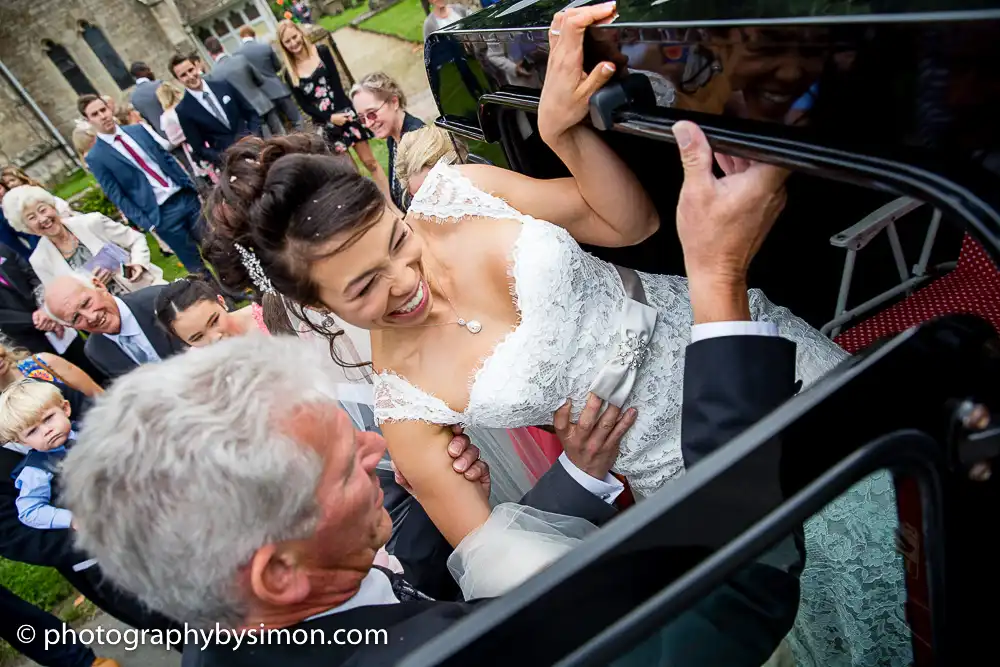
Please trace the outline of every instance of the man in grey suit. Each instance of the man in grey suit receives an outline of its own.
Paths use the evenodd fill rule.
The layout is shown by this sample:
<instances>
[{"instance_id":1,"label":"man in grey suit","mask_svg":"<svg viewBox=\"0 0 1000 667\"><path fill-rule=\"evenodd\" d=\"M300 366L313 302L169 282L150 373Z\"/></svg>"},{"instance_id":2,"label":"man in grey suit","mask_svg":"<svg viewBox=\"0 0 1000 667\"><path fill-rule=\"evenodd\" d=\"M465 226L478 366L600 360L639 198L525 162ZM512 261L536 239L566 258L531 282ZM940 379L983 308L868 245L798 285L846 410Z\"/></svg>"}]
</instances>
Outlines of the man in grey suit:
<instances>
[{"instance_id":1,"label":"man in grey suit","mask_svg":"<svg viewBox=\"0 0 1000 667\"><path fill-rule=\"evenodd\" d=\"M217 37L208 37L204 43L215 63L210 74L204 78L210 83L214 81L223 81L233 86L257 112L261 119L265 137L286 134L271 99L264 90L264 77L244 56L227 54Z\"/></svg>"},{"instance_id":2,"label":"man in grey suit","mask_svg":"<svg viewBox=\"0 0 1000 667\"><path fill-rule=\"evenodd\" d=\"M290 90L278 74L282 66L274 49L270 45L256 41L256 32L252 26L243 26L239 32L243 45L236 53L245 57L258 71L263 76L264 82L263 89L273 102L277 111L299 131L304 129L303 119L297 105L292 98Z\"/></svg>"},{"instance_id":3,"label":"man in grey suit","mask_svg":"<svg viewBox=\"0 0 1000 667\"><path fill-rule=\"evenodd\" d=\"M160 126L161 117L163 110L161 105L156 96L156 92L162 82L156 79L152 71L146 63L138 61L131 64L130 71L136 82L130 97L131 104L140 114L161 136L166 136Z\"/></svg>"}]
</instances>

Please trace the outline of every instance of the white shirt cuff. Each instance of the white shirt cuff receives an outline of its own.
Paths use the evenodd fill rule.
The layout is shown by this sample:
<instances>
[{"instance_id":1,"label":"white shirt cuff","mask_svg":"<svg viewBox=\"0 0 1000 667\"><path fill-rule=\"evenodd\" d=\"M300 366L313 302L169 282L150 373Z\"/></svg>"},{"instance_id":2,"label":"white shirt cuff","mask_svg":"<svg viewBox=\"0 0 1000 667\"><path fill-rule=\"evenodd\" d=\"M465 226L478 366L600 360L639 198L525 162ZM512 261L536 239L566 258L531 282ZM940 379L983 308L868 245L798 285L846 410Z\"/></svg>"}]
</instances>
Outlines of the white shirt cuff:
<instances>
[{"instance_id":1,"label":"white shirt cuff","mask_svg":"<svg viewBox=\"0 0 1000 667\"><path fill-rule=\"evenodd\" d=\"M568 474L587 491L609 504L613 502L624 489L624 485L608 472L603 481L595 478L576 467L569 459L564 451L558 460Z\"/></svg>"},{"instance_id":2,"label":"white shirt cuff","mask_svg":"<svg viewBox=\"0 0 1000 667\"><path fill-rule=\"evenodd\" d=\"M770 322L746 321L731 321L729 322L712 322L693 325L691 335L691 343L710 338L728 336L756 335L761 336L778 336L777 324Z\"/></svg>"}]
</instances>

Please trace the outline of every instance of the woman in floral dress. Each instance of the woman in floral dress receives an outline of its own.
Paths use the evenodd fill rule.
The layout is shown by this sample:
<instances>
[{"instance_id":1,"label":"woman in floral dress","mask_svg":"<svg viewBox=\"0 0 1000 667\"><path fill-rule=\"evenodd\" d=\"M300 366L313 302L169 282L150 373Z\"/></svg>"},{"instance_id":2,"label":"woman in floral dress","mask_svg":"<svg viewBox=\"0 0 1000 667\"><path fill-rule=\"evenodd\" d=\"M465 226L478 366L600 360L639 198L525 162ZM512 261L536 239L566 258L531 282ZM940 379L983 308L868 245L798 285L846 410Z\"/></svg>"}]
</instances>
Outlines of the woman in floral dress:
<instances>
[{"instance_id":1,"label":"woman in floral dress","mask_svg":"<svg viewBox=\"0 0 1000 667\"><path fill-rule=\"evenodd\" d=\"M288 20L279 23L277 34L279 50L284 66L286 79L299 105L323 131L325 140L335 152L345 153L351 148L371 174L374 181L386 197L390 198L389 184L385 172L376 159L368 142L374 135L361 124L353 107L344 90L330 49L324 45L315 45L307 38L298 25Z\"/></svg>"}]
</instances>

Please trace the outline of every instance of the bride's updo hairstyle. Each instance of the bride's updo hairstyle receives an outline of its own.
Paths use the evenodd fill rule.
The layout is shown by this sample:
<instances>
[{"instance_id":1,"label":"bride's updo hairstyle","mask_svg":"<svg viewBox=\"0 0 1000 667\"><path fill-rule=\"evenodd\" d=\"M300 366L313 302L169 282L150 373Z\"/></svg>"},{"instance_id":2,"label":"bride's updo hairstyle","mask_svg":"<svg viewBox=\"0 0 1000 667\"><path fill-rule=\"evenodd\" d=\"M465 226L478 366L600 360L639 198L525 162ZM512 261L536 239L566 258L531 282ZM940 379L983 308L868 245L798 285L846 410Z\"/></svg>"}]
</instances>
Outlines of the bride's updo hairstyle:
<instances>
[{"instance_id":1,"label":"bride's updo hairstyle","mask_svg":"<svg viewBox=\"0 0 1000 667\"><path fill-rule=\"evenodd\" d=\"M218 186L213 190L206 207L209 228L204 248L207 260L217 269L221 283L231 288L261 290L243 264L234 244L238 244L253 252L259 261L264 275L278 294L263 294L262 305L268 310L284 309L279 294L302 306L322 307L317 286L308 278L311 263L329 256L328 242L333 236L346 232L349 245L381 218L385 205L384 197L373 182L359 174L347 158L332 154L319 136L301 133L266 139L250 137L235 144L226 151ZM329 336L335 332L319 332Z\"/></svg>"}]
</instances>

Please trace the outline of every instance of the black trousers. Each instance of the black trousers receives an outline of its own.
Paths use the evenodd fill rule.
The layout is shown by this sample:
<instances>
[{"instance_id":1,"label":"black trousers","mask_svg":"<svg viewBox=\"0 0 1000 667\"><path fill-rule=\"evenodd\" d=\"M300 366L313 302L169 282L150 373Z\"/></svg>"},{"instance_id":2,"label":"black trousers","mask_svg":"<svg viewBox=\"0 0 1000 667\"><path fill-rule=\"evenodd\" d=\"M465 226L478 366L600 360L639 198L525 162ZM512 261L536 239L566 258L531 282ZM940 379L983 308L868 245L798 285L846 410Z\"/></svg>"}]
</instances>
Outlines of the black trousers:
<instances>
[{"instance_id":1,"label":"black trousers","mask_svg":"<svg viewBox=\"0 0 1000 667\"><path fill-rule=\"evenodd\" d=\"M77 643L63 644L57 643L46 648L45 639L47 631L50 636L58 633L61 641L63 634L63 624L60 619L28 603L0 585L0 637L29 659L45 667L90 667L96 659L94 652L87 646Z\"/></svg>"}]
</instances>

